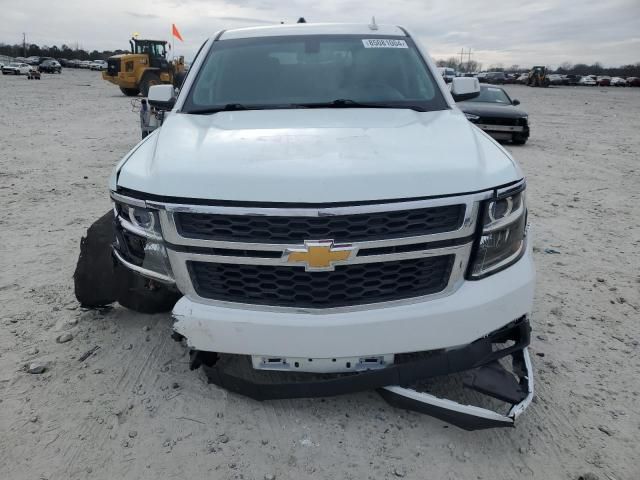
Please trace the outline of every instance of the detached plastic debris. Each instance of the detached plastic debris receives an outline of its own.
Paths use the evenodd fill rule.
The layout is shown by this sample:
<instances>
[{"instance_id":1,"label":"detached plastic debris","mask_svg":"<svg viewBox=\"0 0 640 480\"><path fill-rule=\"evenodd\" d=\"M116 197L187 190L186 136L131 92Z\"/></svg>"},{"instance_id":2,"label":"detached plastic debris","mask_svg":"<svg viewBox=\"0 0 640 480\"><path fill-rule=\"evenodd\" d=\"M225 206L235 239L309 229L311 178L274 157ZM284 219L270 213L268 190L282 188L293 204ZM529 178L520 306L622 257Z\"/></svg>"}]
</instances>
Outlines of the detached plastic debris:
<instances>
[{"instance_id":1,"label":"detached plastic debris","mask_svg":"<svg viewBox=\"0 0 640 480\"><path fill-rule=\"evenodd\" d=\"M381 389L380 393L387 402L397 407L424 413L457 426L466 430L475 430L499 427L513 427L517 418L531 403L533 396L533 378L531 365L528 349L526 348L512 355L513 363L522 364L523 369L518 381L498 364L481 367L475 371L470 373L471 381L465 382L465 386L481 393L498 399L511 404L509 412L504 415L488 409L471 405L465 405L448 399L440 398L431 394L397 386L388 386Z\"/></svg>"}]
</instances>

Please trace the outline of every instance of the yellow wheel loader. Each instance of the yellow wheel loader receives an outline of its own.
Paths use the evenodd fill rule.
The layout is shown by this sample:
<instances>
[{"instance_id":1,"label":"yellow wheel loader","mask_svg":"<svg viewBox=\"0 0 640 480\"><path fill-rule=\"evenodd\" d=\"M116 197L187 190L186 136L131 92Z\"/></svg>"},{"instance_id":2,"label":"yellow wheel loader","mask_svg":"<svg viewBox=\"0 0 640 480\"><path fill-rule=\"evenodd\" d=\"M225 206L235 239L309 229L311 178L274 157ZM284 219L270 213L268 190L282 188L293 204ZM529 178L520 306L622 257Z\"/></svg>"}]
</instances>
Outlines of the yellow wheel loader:
<instances>
[{"instance_id":1,"label":"yellow wheel loader","mask_svg":"<svg viewBox=\"0 0 640 480\"><path fill-rule=\"evenodd\" d=\"M173 84L177 86L181 83L185 73L184 56L172 61L167 60L167 42L158 40L147 40L132 38L130 41L131 53L116 55L107 59L107 70L102 72L103 79L119 86L122 93L128 96L136 96L140 93L146 97L150 86L161 84Z\"/></svg>"},{"instance_id":2,"label":"yellow wheel loader","mask_svg":"<svg viewBox=\"0 0 640 480\"><path fill-rule=\"evenodd\" d=\"M535 87L547 87L550 85L550 81L547 75L547 66L534 66L528 74L527 85Z\"/></svg>"}]
</instances>

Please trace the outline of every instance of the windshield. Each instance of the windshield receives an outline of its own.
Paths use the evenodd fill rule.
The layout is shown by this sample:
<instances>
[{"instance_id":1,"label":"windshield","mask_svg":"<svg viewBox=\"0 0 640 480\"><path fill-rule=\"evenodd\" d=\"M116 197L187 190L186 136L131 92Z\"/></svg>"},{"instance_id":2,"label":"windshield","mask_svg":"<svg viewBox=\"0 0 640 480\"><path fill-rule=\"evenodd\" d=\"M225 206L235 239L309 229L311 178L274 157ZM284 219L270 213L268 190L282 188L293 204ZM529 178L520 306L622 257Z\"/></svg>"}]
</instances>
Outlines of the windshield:
<instances>
[{"instance_id":1,"label":"windshield","mask_svg":"<svg viewBox=\"0 0 640 480\"><path fill-rule=\"evenodd\" d=\"M476 97L465 101L472 102L480 102L491 103L504 104L508 105L511 104L511 100L507 95L501 88L493 87L484 87L480 89L480 94Z\"/></svg>"},{"instance_id":2,"label":"windshield","mask_svg":"<svg viewBox=\"0 0 640 480\"><path fill-rule=\"evenodd\" d=\"M437 85L412 41L405 37L393 37L345 35L317 35L252 38L217 41L213 46L199 71L183 107L186 112L237 104L243 108L293 108L297 106L326 104L338 100L349 100L339 105L370 104L401 108L413 108L421 110L442 110L448 107Z\"/></svg>"}]
</instances>

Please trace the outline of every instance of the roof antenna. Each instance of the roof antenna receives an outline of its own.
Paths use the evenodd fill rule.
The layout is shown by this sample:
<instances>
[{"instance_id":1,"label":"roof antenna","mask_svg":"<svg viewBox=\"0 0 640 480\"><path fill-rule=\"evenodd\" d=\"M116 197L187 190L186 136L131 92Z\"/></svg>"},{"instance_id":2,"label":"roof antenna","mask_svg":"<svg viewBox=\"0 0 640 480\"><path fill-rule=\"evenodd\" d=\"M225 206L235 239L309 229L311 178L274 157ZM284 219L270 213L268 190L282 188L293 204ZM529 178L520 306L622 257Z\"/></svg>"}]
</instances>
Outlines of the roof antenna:
<instances>
[{"instance_id":1,"label":"roof antenna","mask_svg":"<svg viewBox=\"0 0 640 480\"><path fill-rule=\"evenodd\" d=\"M375 16L372 16L371 23L369 26L370 30L378 30L378 27L376 23Z\"/></svg>"},{"instance_id":2,"label":"roof antenna","mask_svg":"<svg viewBox=\"0 0 640 480\"><path fill-rule=\"evenodd\" d=\"M304 17L300 17L297 22L298 23L307 23Z\"/></svg>"}]
</instances>

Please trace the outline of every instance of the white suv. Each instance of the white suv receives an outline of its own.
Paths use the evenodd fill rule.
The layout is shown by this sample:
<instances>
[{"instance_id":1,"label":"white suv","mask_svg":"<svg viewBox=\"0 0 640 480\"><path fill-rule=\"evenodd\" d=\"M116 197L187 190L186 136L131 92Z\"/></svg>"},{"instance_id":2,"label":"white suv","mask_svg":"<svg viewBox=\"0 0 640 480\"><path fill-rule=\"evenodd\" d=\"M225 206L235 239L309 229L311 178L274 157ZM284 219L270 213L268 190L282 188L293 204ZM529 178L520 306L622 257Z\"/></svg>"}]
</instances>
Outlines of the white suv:
<instances>
[{"instance_id":1,"label":"white suv","mask_svg":"<svg viewBox=\"0 0 640 480\"><path fill-rule=\"evenodd\" d=\"M511 424L532 399L533 383L527 350L535 274L528 233L524 174L507 151L471 123L456 107L455 100L477 96L480 87L476 78L453 78L451 93L427 54L403 27L350 24L300 24L221 31L203 44L176 100L172 85L153 86L148 94L151 107L168 110L163 125L134 148L116 167L109 183L117 226L114 253L120 267L145 277L151 293L179 291L173 311L175 333L191 347L193 367L205 364L210 381L255 398L327 395L379 387L386 400L440 417L469 429ZM510 404L505 414L468 406L409 388L421 379L468 370L466 385ZM262 370L279 371L276 386L258 381ZM292 374L330 374L318 383ZM511 355L513 367L506 370L497 360ZM233 364L251 367L243 375Z\"/></svg>"}]
</instances>

